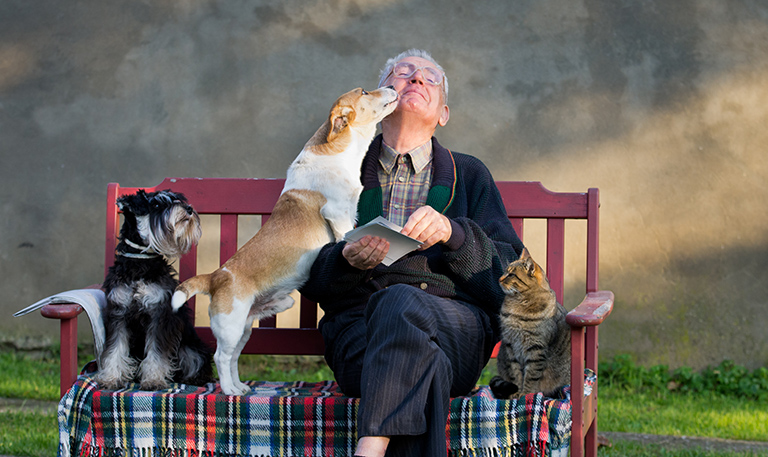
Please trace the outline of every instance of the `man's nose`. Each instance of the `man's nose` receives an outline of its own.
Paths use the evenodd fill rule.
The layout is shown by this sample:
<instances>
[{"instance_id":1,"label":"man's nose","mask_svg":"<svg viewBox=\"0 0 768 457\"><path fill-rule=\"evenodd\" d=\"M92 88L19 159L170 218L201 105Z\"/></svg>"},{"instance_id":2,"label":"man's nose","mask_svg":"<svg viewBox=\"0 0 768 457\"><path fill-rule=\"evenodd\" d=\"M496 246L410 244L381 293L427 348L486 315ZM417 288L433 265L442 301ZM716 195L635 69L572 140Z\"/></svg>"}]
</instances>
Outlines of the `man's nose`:
<instances>
[{"instance_id":1,"label":"man's nose","mask_svg":"<svg viewBox=\"0 0 768 457\"><path fill-rule=\"evenodd\" d=\"M424 83L424 78L423 71L424 70L420 69L414 72L410 79L410 82L413 83L417 82L423 85Z\"/></svg>"}]
</instances>

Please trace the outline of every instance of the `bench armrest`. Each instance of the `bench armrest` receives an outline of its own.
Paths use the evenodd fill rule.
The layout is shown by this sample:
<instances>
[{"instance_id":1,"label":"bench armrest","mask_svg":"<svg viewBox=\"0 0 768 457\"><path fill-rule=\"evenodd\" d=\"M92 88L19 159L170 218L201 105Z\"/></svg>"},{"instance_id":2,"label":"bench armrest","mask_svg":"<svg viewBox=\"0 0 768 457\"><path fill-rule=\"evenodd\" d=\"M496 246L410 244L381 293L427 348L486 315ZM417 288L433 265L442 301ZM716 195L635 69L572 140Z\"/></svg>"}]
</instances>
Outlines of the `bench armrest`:
<instances>
[{"instance_id":1,"label":"bench armrest","mask_svg":"<svg viewBox=\"0 0 768 457\"><path fill-rule=\"evenodd\" d=\"M83 307L81 305L72 303L55 303L44 305L41 309L41 313L45 318L64 320L75 318L84 311Z\"/></svg>"},{"instance_id":2,"label":"bench armrest","mask_svg":"<svg viewBox=\"0 0 768 457\"><path fill-rule=\"evenodd\" d=\"M42 315L47 318L60 320L60 392L62 397L76 380L78 371L77 336L77 319L78 315L84 312L84 308L79 304L71 303L55 303L44 305L40 310ZM85 287L88 289L101 289L101 284L96 284Z\"/></svg>"},{"instance_id":3,"label":"bench armrest","mask_svg":"<svg viewBox=\"0 0 768 457\"><path fill-rule=\"evenodd\" d=\"M610 314L613 308L614 300L614 294L610 291L597 291L588 293L580 304L566 315L566 322L572 327L577 327L596 326L602 323Z\"/></svg>"},{"instance_id":4,"label":"bench armrest","mask_svg":"<svg viewBox=\"0 0 768 457\"><path fill-rule=\"evenodd\" d=\"M43 306L40 310L41 314L46 318L64 320L75 318L84 311L81 305L73 303L51 303ZM83 288L86 289L101 289L101 284L94 284Z\"/></svg>"}]
</instances>

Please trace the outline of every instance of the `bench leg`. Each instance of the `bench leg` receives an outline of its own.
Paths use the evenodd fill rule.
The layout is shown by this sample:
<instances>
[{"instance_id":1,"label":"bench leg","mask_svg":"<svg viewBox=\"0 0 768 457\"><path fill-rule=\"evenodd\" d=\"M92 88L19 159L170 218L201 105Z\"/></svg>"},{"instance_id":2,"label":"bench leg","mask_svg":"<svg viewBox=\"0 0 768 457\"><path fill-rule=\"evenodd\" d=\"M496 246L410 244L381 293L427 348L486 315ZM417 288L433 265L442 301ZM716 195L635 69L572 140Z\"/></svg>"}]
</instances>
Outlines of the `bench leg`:
<instances>
[{"instance_id":1,"label":"bench leg","mask_svg":"<svg viewBox=\"0 0 768 457\"><path fill-rule=\"evenodd\" d=\"M595 417L593 422L589 428L584 441L584 455L588 457L596 457L597 455L598 442L597 437L597 417Z\"/></svg>"},{"instance_id":2,"label":"bench leg","mask_svg":"<svg viewBox=\"0 0 768 457\"><path fill-rule=\"evenodd\" d=\"M572 412L571 457L584 457L583 424L584 386L585 350L584 346L585 342L584 336L585 332L584 327L571 327L571 392Z\"/></svg>"},{"instance_id":3,"label":"bench leg","mask_svg":"<svg viewBox=\"0 0 768 457\"><path fill-rule=\"evenodd\" d=\"M597 435L598 427L598 417L597 413L599 392L598 393L599 378L593 387L594 400L592 404L593 412L592 410L593 423L584 425L588 428L585 437L585 455L588 457L596 457L598 445ZM592 326L585 329L585 351L586 367L592 369L596 374L598 371L598 326Z\"/></svg>"},{"instance_id":4,"label":"bench leg","mask_svg":"<svg viewBox=\"0 0 768 457\"><path fill-rule=\"evenodd\" d=\"M63 398L68 390L74 383L77 377L77 328L77 317L66 319L62 319L60 323L60 393Z\"/></svg>"}]
</instances>

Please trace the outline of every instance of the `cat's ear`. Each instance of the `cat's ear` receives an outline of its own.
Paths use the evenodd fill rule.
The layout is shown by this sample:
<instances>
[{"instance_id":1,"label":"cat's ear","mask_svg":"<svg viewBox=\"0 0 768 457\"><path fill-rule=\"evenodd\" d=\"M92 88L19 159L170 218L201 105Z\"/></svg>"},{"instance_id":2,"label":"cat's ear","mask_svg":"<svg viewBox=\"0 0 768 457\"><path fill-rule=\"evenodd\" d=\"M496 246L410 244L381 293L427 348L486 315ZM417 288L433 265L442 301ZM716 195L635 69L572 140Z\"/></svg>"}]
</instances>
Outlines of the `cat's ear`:
<instances>
[{"instance_id":1,"label":"cat's ear","mask_svg":"<svg viewBox=\"0 0 768 457\"><path fill-rule=\"evenodd\" d=\"M522 260L527 273L532 278L535 274L535 263L531 257L529 251L525 247L520 255L520 260Z\"/></svg>"},{"instance_id":2,"label":"cat's ear","mask_svg":"<svg viewBox=\"0 0 768 457\"><path fill-rule=\"evenodd\" d=\"M525 262L525 267L526 265L527 272L530 277L534 277L536 272L536 265L532 258L528 257Z\"/></svg>"}]
</instances>

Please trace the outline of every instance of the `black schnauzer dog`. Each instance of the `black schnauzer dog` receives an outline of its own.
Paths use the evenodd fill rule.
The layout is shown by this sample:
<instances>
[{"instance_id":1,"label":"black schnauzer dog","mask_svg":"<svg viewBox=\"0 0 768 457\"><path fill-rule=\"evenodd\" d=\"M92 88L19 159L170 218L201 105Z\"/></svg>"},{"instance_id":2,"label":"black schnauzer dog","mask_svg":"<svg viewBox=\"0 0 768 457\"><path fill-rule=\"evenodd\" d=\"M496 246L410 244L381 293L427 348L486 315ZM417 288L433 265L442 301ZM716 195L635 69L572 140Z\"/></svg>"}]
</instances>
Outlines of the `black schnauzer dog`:
<instances>
[{"instance_id":1,"label":"black schnauzer dog","mask_svg":"<svg viewBox=\"0 0 768 457\"><path fill-rule=\"evenodd\" d=\"M142 390L155 390L167 388L171 382L200 385L213 381L211 358L212 351L201 341L195 332L190 309L186 306L174 313L171 305L171 297L178 284L175 271L165 258L176 258L189 251L201 237L200 218L182 194L168 191L149 193L140 190L135 194L124 196L116 201L124 216L116 252L115 264L110 268L103 285L107 299L104 320L106 335L105 347L98 361L99 371L94 378L102 387L113 390L123 388L130 382L138 382Z\"/></svg>"}]
</instances>

